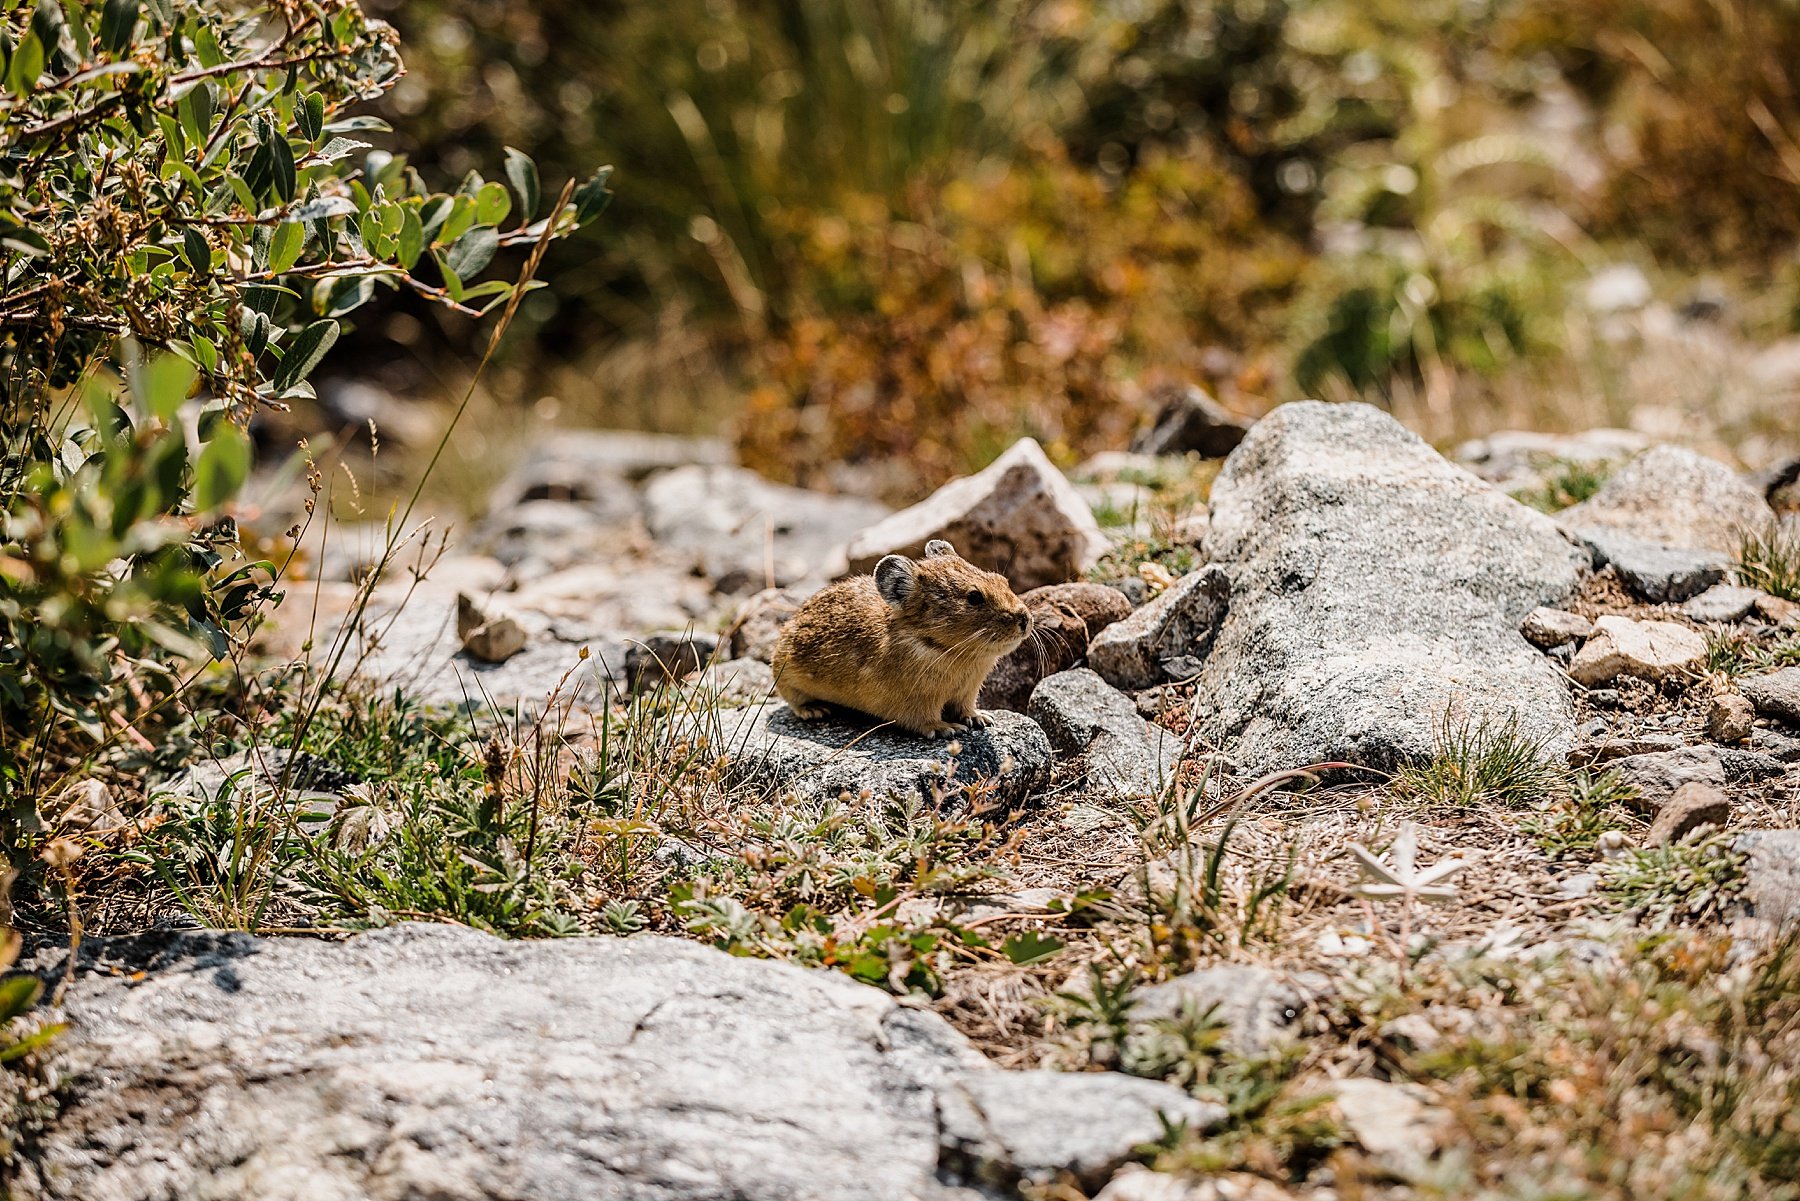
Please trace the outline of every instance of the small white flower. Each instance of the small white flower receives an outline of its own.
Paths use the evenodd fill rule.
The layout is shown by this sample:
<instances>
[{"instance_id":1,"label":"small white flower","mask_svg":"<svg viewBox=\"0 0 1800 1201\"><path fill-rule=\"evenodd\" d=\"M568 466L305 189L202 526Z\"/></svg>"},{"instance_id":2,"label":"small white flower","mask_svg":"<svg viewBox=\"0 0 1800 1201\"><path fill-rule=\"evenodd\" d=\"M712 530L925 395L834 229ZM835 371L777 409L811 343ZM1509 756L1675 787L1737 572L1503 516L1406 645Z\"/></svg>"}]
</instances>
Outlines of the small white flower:
<instances>
[{"instance_id":1,"label":"small white flower","mask_svg":"<svg viewBox=\"0 0 1800 1201\"><path fill-rule=\"evenodd\" d=\"M1351 890L1355 894L1371 901L1394 899L1440 901L1454 900L1457 892L1455 887L1440 883L1469 866L1469 862L1459 858L1447 859L1425 869L1416 868L1417 844L1417 827L1411 822L1405 824L1389 848L1389 862L1385 862L1361 844L1351 843L1347 847L1359 861L1365 879Z\"/></svg>"}]
</instances>

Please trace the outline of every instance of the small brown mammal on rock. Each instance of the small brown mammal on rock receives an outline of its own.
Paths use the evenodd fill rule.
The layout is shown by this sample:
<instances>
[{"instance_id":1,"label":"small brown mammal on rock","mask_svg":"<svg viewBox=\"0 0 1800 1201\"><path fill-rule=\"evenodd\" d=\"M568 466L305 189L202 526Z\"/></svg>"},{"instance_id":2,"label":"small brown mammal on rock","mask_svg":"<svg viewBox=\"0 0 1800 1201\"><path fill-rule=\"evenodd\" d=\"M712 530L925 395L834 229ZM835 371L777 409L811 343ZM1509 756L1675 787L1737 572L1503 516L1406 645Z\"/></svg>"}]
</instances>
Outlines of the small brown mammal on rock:
<instances>
[{"instance_id":1,"label":"small brown mammal on rock","mask_svg":"<svg viewBox=\"0 0 1800 1201\"><path fill-rule=\"evenodd\" d=\"M1003 576L978 569L958 556L948 542L932 540L919 561L891 554L878 561L873 575L838 581L807 600L785 627L772 659L778 692L800 719L816 720L829 715L823 701L847 707L893 722L917 734L938 737L990 722L975 707L980 687L997 661L1021 644L1031 628L1028 612Z\"/></svg>"}]
</instances>

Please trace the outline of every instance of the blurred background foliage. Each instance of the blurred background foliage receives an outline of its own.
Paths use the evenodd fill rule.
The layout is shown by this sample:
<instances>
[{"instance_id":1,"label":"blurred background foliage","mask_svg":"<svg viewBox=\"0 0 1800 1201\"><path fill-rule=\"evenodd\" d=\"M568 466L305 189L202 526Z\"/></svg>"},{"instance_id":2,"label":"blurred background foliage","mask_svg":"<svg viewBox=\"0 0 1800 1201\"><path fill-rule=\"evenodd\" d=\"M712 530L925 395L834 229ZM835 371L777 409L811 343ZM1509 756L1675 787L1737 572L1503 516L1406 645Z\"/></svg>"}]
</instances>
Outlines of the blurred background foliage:
<instances>
[{"instance_id":1,"label":"blurred background foliage","mask_svg":"<svg viewBox=\"0 0 1800 1201\"><path fill-rule=\"evenodd\" d=\"M1247 415L1301 394L1377 400L1441 438L1506 423L1626 421L1636 398L1626 350L1613 365L1581 291L1609 263L1636 263L1663 292L1731 290L1733 333L1766 340L1795 330L1800 203L1800 5L1790 0L659 0L374 0L369 9L399 27L410 75L383 100L411 164L441 185L516 145L557 175L617 162L617 219L556 249L549 267L561 285L528 299L506 386L518 409L569 421L735 430L747 462L775 477L908 499L1031 432L1065 461L1123 445L1161 383L1200 382ZM439 314L365 321L354 343L404 391L474 346L473 329Z\"/></svg>"}]
</instances>

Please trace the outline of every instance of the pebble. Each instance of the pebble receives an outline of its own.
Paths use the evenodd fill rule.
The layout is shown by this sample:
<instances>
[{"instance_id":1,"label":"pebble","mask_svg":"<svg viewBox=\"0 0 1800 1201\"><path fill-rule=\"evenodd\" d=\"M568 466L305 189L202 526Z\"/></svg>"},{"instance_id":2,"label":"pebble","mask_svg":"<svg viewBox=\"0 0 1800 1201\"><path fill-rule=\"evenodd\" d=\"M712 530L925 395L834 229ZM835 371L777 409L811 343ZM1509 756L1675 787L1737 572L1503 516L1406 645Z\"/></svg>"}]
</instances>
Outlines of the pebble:
<instances>
[{"instance_id":1,"label":"pebble","mask_svg":"<svg viewBox=\"0 0 1800 1201\"><path fill-rule=\"evenodd\" d=\"M1708 737L1720 743L1741 743L1750 737L1754 728L1755 709L1748 699L1737 693L1726 693L1712 698L1708 705L1706 727Z\"/></svg>"},{"instance_id":2,"label":"pebble","mask_svg":"<svg viewBox=\"0 0 1800 1201\"><path fill-rule=\"evenodd\" d=\"M1678 842L1702 826L1723 827L1728 824L1731 812L1731 801L1723 791L1704 783L1694 782L1680 786L1658 813L1645 839L1645 846L1656 847Z\"/></svg>"}]
</instances>

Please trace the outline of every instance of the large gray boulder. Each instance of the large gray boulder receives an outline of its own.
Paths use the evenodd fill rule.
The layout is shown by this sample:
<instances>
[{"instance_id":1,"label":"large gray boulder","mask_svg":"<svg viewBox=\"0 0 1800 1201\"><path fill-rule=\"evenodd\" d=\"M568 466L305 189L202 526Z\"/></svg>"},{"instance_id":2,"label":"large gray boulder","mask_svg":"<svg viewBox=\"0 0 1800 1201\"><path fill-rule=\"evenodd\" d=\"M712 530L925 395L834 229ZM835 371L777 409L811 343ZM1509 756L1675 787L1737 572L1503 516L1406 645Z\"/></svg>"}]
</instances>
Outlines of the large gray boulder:
<instances>
[{"instance_id":1,"label":"large gray boulder","mask_svg":"<svg viewBox=\"0 0 1800 1201\"><path fill-rule=\"evenodd\" d=\"M940 740L918 736L894 726L847 715L810 723L799 718L783 703L772 701L718 714L716 725L709 718L701 731L729 761L733 782L753 793L825 798L846 794L921 800L948 809L965 808L971 799L1010 806L1022 803L1049 783L1052 749L1042 729L1026 715L1004 710L984 711L993 724Z\"/></svg>"},{"instance_id":2,"label":"large gray boulder","mask_svg":"<svg viewBox=\"0 0 1800 1201\"><path fill-rule=\"evenodd\" d=\"M461 927L403 926L337 943L194 933L89 942L66 1006L72 1030L58 1042L70 1080L61 1110L8 1186L12 1201L147 1201L254 1198L260 1201L628 1199L632 1201L948 1200L998 1196L993 1185L1069 1172L1098 1185L1171 1121L1213 1126L1223 1114L1166 1085L1114 1075L1000 1072L936 1016L838 975L728 956L689 942L657 937L509 943ZM49 979L61 974L60 953L45 953L32 966Z\"/></svg>"},{"instance_id":3,"label":"large gray boulder","mask_svg":"<svg viewBox=\"0 0 1800 1201\"><path fill-rule=\"evenodd\" d=\"M1693 598L1723 582L1731 569L1732 559L1719 551L1666 545L1604 527L1584 526L1574 531L1592 552L1596 569L1610 566L1630 591L1638 597L1653 604L1678 603Z\"/></svg>"},{"instance_id":4,"label":"large gray boulder","mask_svg":"<svg viewBox=\"0 0 1800 1201\"><path fill-rule=\"evenodd\" d=\"M1213 489L1209 557L1230 574L1230 605L1199 680L1196 738L1225 747L1245 770L1262 772L1339 759L1384 768L1428 754L1446 722L1496 728L1510 721L1551 755L1565 754L1575 737L1566 681L1518 632L1521 621L1539 605L1556 605L1572 593L1587 558L1548 519L1453 466L1387 415L1367 405L1308 402L1285 405L1260 422L1227 462Z\"/></svg>"}]
</instances>

